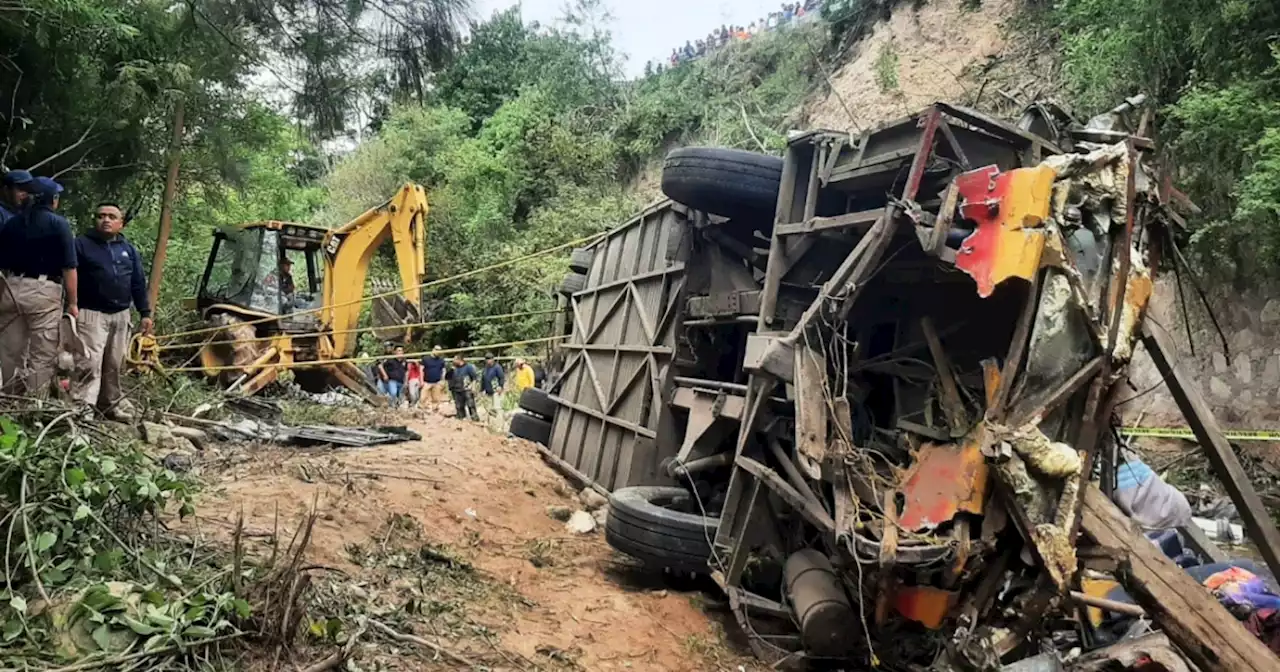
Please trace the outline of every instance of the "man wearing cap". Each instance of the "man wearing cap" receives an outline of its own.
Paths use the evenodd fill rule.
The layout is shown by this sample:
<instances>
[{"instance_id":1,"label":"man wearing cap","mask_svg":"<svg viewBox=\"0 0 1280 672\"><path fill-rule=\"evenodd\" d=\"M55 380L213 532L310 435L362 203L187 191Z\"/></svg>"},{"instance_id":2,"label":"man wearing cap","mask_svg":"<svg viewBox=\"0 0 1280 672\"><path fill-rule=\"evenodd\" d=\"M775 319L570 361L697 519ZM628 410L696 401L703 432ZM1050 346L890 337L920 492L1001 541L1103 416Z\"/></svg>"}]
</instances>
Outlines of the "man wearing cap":
<instances>
[{"instance_id":1,"label":"man wearing cap","mask_svg":"<svg viewBox=\"0 0 1280 672\"><path fill-rule=\"evenodd\" d=\"M440 405L446 401L446 388L445 373L447 362L442 356L442 348L437 345L432 348L430 355L423 357L422 362L424 391L420 403L430 405L433 411L437 413L441 412Z\"/></svg>"},{"instance_id":2,"label":"man wearing cap","mask_svg":"<svg viewBox=\"0 0 1280 672\"><path fill-rule=\"evenodd\" d=\"M525 390L535 386L535 375L533 369L526 362L523 358L517 358L514 363L514 369L512 375L513 384L517 393L521 393Z\"/></svg>"},{"instance_id":3,"label":"man wearing cap","mask_svg":"<svg viewBox=\"0 0 1280 672\"><path fill-rule=\"evenodd\" d=\"M147 284L138 250L120 233L125 224L122 210L116 203L106 202L97 205L94 229L75 240L79 274L85 280L80 285L78 330L86 352L78 368L87 373L74 395L77 400L104 410L109 417L118 414L116 406L122 396L120 374L131 334L131 307L136 308L141 319L141 331L149 334L153 327L147 292Z\"/></svg>"},{"instance_id":4,"label":"man wearing cap","mask_svg":"<svg viewBox=\"0 0 1280 672\"><path fill-rule=\"evenodd\" d=\"M10 218L20 213L27 203L29 196L28 192L32 187L34 179L28 171L22 170L13 170L4 175L0 189L0 227Z\"/></svg>"},{"instance_id":5,"label":"man wearing cap","mask_svg":"<svg viewBox=\"0 0 1280 672\"><path fill-rule=\"evenodd\" d=\"M40 396L46 395L53 376L59 345L59 322L66 297L66 312L75 318L78 314L77 261L74 238L68 221L55 212L62 187L50 178L40 177L32 181L30 204L18 215L10 219L0 232L0 272L4 285L0 290L0 372L6 390L21 390Z\"/></svg>"}]
</instances>

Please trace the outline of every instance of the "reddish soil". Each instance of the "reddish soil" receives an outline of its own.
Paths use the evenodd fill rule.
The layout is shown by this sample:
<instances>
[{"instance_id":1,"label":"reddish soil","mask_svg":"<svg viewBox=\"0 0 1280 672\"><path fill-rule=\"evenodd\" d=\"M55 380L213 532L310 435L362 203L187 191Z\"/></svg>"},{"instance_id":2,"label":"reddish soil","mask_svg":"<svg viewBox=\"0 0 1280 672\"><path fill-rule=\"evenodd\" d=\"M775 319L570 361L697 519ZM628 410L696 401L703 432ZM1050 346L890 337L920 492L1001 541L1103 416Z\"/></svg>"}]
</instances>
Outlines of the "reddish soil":
<instances>
[{"instance_id":1,"label":"reddish soil","mask_svg":"<svg viewBox=\"0 0 1280 672\"><path fill-rule=\"evenodd\" d=\"M341 570L347 583L378 586L371 569L354 563L348 544L386 544L389 515L409 515L421 526L420 537L470 563L508 597L468 604L469 618L495 633L513 669L546 667L595 670L737 670L757 667L736 648L726 647L721 623L725 614L708 614L700 605L716 596L670 590L659 581L637 582L634 566L607 546L601 530L579 537L546 514L550 504L580 508L573 488L541 460L531 443L492 435L480 426L448 418L417 416L406 421L425 438L421 441L365 449L315 450L274 448L255 453L239 448L212 462L213 481L197 502L198 523L204 532L225 536L243 511L245 529L253 539L271 532L277 518L285 541L314 504L319 514L307 560ZM457 651L484 653L484 644L465 637L453 641L444 633L439 641ZM441 630L426 621L413 629L426 637ZM440 661L400 669L442 668Z\"/></svg>"}]
</instances>

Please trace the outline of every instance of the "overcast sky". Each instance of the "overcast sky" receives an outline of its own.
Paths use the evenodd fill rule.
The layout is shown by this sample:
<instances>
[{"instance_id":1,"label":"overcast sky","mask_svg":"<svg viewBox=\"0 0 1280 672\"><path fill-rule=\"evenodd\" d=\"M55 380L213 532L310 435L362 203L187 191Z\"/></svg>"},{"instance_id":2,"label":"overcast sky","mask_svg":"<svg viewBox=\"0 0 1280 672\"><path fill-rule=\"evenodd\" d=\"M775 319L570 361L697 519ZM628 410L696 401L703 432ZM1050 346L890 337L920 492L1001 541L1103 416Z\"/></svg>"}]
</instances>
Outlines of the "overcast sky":
<instances>
[{"instance_id":1,"label":"overcast sky","mask_svg":"<svg viewBox=\"0 0 1280 672\"><path fill-rule=\"evenodd\" d=\"M780 9L783 0L604 0L614 18L610 27L616 48L627 56L626 70L629 75L640 75L647 60L668 57L672 48L706 36L713 28L730 23L745 25L766 16L767 12ZM476 19L486 19L496 10L519 4L525 21L553 22L561 16L564 0L474 0Z\"/></svg>"}]
</instances>

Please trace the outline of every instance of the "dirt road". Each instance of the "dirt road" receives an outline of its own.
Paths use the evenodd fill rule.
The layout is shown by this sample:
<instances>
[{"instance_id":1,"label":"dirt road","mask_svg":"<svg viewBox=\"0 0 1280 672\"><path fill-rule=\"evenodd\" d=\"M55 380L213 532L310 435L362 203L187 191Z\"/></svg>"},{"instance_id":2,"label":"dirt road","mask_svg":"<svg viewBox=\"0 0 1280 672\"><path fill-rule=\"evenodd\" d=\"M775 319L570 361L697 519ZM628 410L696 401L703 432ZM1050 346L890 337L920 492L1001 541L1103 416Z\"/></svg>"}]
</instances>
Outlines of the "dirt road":
<instances>
[{"instance_id":1,"label":"dirt road","mask_svg":"<svg viewBox=\"0 0 1280 672\"><path fill-rule=\"evenodd\" d=\"M198 522L205 534L228 535L242 511L247 538L265 545L278 521L284 542L314 504L319 514L307 560L329 568L316 591L310 619L341 618L349 624L355 614L370 615L437 642L491 669L678 670L746 670L756 665L741 649L726 642L723 625L732 619L714 609L714 594L675 591L609 549L600 531L579 537L548 515L548 506L579 507L574 489L541 461L533 447L521 440L498 437L471 423L422 415L407 422L425 437L422 441L374 448L335 450L270 449L255 453L245 447L227 451L205 463L207 486L198 503ZM466 665L434 660L411 645L391 652L384 641L357 647L357 661L375 662L373 669L449 669Z\"/></svg>"}]
</instances>

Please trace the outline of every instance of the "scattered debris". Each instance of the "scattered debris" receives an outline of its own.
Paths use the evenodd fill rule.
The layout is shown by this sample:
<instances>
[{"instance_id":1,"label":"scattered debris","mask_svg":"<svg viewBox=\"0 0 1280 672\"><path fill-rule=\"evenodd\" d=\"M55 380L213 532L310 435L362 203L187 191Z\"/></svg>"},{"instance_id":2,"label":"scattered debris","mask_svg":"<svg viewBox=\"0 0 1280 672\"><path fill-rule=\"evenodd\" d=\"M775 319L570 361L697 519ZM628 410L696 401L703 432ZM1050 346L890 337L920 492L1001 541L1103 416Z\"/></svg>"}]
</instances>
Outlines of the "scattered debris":
<instances>
[{"instance_id":1,"label":"scattered debris","mask_svg":"<svg viewBox=\"0 0 1280 672\"><path fill-rule=\"evenodd\" d=\"M579 510L573 513L565 524L565 529L570 532L576 534L587 534L593 532L597 527L597 522L591 513Z\"/></svg>"},{"instance_id":2,"label":"scattered debris","mask_svg":"<svg viewBox=\"0 0 1280 672\"><path fill-rule=\"evenodd\" d=\"M255 441L303 446L333 445L364 447L418 440L422 436L404 426L382 426L370 428L358 428L329 425L313 425L289 426L280 421L279 407L265 400L254 397L245 397L230 405L236 410L248 410L254 417L241 417L236 420L216 421L170 413L165 414L166 418L178 424L184 424L228 442ZM150 424L160 440L173 434L167 427L153 423L144 423L144 428Z\"/></svg>"},{"instance_id":3,"label":"scattered debris","mask_svg":"<svg viewBox=\"0 0 1280 672\"><path fill-rule=\"evenodd\" d=\"M567 522L573 514L575 510L570 507L561 505L551 505L546 508L547 515L553 519L560 522Z\"/></svg>"},{"instance_id":4,"label":"scattered debris","mask_svg":"<svg viewBox=\"0 0 1280 672\"><path fill-rule=\"evenodd\" d=\"M587 511L592 512L608 505L608 499L591 487L585 487L580 492L578 496L580 502Z\"/></svg>"}]
</instances>

